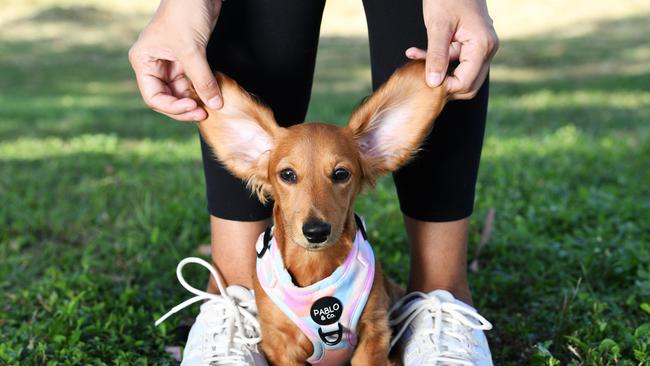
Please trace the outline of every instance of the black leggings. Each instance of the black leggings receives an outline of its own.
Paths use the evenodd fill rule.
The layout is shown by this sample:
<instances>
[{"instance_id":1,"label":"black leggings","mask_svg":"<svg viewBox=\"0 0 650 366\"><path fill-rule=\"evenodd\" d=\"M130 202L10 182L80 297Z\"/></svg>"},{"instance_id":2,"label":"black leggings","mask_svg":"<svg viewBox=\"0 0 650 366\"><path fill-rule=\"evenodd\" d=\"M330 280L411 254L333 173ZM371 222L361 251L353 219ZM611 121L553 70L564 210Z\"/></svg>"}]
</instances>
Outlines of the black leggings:
<instances>
[{"instance_id":1,"label":"black leggings","mask_svg":"<svg viewBox=\"0 0 650 366\"><path fill-rule=\"evenodd\" d=\"M311 90L324 0L232 0L223 3L219 20L208 45L208 59L212 68L223 72L233 78L248 91L258 96L271 107L279 124L286 127L303 121L307 111ZM475 98L469 101L455 101L447 104L417 156L407 165L393 174L402 213L416 219L426 221L450 221L467 217L472 213L475 187L484 133L488 98L488 82L486 81ZM396 69L407 61L404 52L410 45L426 49L427 39L422 14L422 0L364 0L369 36L373 90L382 84ZM209 213L217 217L239 221L256 221L271 217L271 206L261 204L239 179L234 177L217 162L204 141L201 141L206 182Z\"/></svg>"}]
</instances>

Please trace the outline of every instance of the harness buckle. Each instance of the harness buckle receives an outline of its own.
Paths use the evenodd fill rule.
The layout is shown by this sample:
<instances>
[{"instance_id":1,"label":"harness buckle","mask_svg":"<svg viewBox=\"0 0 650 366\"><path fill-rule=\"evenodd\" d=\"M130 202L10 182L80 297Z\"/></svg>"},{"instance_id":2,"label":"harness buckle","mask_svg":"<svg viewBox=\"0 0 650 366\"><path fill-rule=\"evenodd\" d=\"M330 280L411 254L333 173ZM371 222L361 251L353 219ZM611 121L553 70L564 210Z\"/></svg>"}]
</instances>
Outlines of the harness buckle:
<instances>
[{"instance_id":1,"label":"harness buckle","mask_svg":"<svg viewBox=\"0 0 650 366\"><path fill-rule=\"evenodd\" d=\"M342 339L343 333L343 328L340 323L337 323L337 329L332 331L324 332L323 332L322 328L318 328L318 333L320 338L326 345L330 346L334 346L339 343ZM337 337L332 340L328 339L328 337L333 337L333 336Z\"/></svg>"}]
</instances>

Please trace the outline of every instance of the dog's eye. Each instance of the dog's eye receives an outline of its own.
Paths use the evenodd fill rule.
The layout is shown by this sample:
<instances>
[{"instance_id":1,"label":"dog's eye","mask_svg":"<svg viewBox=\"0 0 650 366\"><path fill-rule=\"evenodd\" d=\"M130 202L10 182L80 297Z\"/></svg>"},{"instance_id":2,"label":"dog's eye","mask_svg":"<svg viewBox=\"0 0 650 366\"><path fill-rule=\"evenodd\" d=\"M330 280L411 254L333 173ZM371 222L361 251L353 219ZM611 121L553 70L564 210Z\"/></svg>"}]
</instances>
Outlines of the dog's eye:
<instances>
[{"instance_id":1,"label":"dog's eye","mask_svg":"<svg viewBox=\"0 0 650 366\"><path fill-rule=\"evenodd\" d=\"M332 175L332 180L337 183L341 182L345 182L350 176L350 172L343 168L339 168L335 169Z\"/></svg>"},{"instance_id":2,"label":"dog's eye","mask_svg":"<svg viewBox=\"0 0 650 366\"><path fill-rule=\"evenodd\" d=\"M297 179L297 175L296 174L292 169L288 168L282 170L279 175L282 180L287 183L292 184L296 183Z\"/></svg>"}]
</instances>

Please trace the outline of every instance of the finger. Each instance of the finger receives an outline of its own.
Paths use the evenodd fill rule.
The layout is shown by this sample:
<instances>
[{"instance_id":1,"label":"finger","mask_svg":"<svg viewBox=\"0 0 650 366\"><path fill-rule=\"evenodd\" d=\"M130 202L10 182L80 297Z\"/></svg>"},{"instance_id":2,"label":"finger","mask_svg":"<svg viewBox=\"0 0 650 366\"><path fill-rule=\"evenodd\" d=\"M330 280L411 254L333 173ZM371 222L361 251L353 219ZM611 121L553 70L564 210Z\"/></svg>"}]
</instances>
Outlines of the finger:
<instances>
[{"instance_id":1,"label":"finger","mask_svg":"<svg viewBox=\"0 0 650 366\"><path fill-rule=\"evenodd\" d=\"M198 107L196 101L190 98L177 98L174 96L162 94L158 94L152 98L153 108L162 112L173 114L179 114L191 111ZM168 108L162 109L155 105L164 105L167 104Z\"/></svg>"},{"instance_id":2,"label":"finger","mask_svg":"<svg viewBox=\"0 0 650 366\"><path fill-rule=\"evenodd\" d=\"M447 82L448 92L453 96L451 97L470 94L478 89L475 86L475 80L477 80L481 71L481 63L466 61L460 63L449 77Z\"/></svg>"},{"instance_id":3,"label":"finger","mask_svg":"<svg viewBox=\"0 0 650 366\"><path fill-rule=\"evenodd\" d=\"M468 40L461 45L460 55L459 59L460 63L449 78L449 82L447 84L450 94L464 94L471 93L476 84L480 84L483 80L478 80L483 67L487 67L486 52L476 43Z\"/></svg>"},{"instance_id":4,"label":"finger","mask_svg":"<svg viewBox=\"0 0 650 366\"><path fill-rule=\"evenodd\" d=\"M462 43L458 42L455 41L450 44L449 51L449 57L450 61L455 61L459 59L460 58L461 44Z\"/></svg>"},{"instance_id":5,"label":"finger","mask_svg":"<svg viewBox=\"0 0 650 366\"><path fill-rule=\"evenodd\" d=\"M145 103L151 108L163 113L178 114L190 111L197 107L197 103L193 99L186 97L179 98L173 95L171 88L162 80L152 75L141 75L136 77Z\"/></svg>"},{"instance_id":6,"label":"finger","mask_svg":"<svg viewBox=\"0 0 650 366\"><path fill-rule=\"evenodd\" d=\"M456 94L449 93L450 97L450 100L469 100L474 98L478 93L482 84L485 80L487 76L489 68L486 67L479 73L479 77L475 83L471 86L469 91L464 93L454 93ZM480 82L477 81L480 80Z\"/></svg>"},{"instance_id":7,"label":"finger","mask_svg":"<svg viewBox=\"0 0 650 366\"><path fill-rule=\"evenodd\" d=\"M173 95L179 98L191 98L192 94L190 88L190 82L184 77L182 77L173 81L168 84L171 90Z\"/></svg>"},{"instance_id":8,"label":"finger","mask_svg":"<svg viewBox=\"0 0 650 366\"><path fill-rule=\"evenodd\" d=\"M487 76L490 62L495 53L498 48L499 40L494 30L490 28L486 30L478 30L463 32L465 36L457 41L461 42L459 64L455 70L447 85L452 99L470 99L474 97Z\"/></svg>"},{"instance_id":9,"label":"finger","mask_svg":"<svg viewBox=\"0 0 650 366\"><path fill-rule=\"evenodd\" d=\"M222 97L215 77L211 69L208 64L206 56L203 52L195 52L190 55L180 60L184 67L185 72L191 81L198 95L207 107L214 109L220 109L223 105Z\"/></svg>"},{"instance_id":10,"label":"finger","mask_svg":"<svg viewBox=\"0 0 650 366\"><path fill-rule=\"evenodd\" d=\"M487 74L488 66L481 61L471 60L466 61L462 61L454 71L454 73L448 77L447 85L449 93L452 99L472 99L475 95Z\"/></svg>"},{"instance_id":11,"label":"finger","mask_svg":"<svg viewBox=\"0 0 650 366\"><path fill-rule=\"evenodd\" d=\"M203 108L197 107L191 111L179 114L174 114L166 113L159 111L157 111L169 117L178 121L187 122L199 121L203 120L207 118L207 113Z\"/></svg>"},{"instance_id":12,"label":"finger","mask_svg":"<svg viewBox=\"0 0 650 366\"><path fill-rule=\"evenodd\" d=\"M136 79L143 98L147 106L162 113L173 114L179 114L190 111L197 107L196 101L189 98L178 98L172 94L171 90L163 80L152 74L140 74L136 73Z\"/></svg>"},{"instance_id":13,"label":"finger","mask_svg":"<svg viewBox=\"0 0 650 366\"><path fill-rule=\"evenodd\" d=\"M405 52L406 57L412 60L422 60L426 59L426 50L421 49L416 47L409 47ZM452 61L458 60L460 55L460 50L461 46L460 42L455 42L455 41L450 44L449 51L449 60Z\"/></svg>"},{"instance_id":14,"label":"finger","mask_svg":"<svg viewBox=\"0 0 650 366\"><path fill-rule=\"evenodd\" d=\"M405 52L406 57L412 60L421 60L426 59L426 50L421 49L416 47L409 47Z\"/></svg>"},{"instance_id":15,"label":"finger","mask_svg":"<svg viewBox=\"0 0 650 366\"><path fill-rule=\"evenodd\" d=\"M446 74L449 61L449 49L453 33L451 28L451 24L449 20L438 20L427 26L428 42L426 57L426 81L429 86L435 87L440 85Z\"/></svg>"},{"instance_id":16,"label":"finger","mask_svg":"<svg viewBox=\"0 0 650 366\"><path fill-rule=\"evenodd\" d=\"M161 113L178 114L189 111L197 107L196 101L190 99L179 95L174 95L168 84L169 79L171 84L178 80L184 79L183 74L175 67L176 63L158 59L160 60L141 60L131 63L135 72L137 83L146 104L151 108L161 112Z\"/></svg>"}]
</instances>

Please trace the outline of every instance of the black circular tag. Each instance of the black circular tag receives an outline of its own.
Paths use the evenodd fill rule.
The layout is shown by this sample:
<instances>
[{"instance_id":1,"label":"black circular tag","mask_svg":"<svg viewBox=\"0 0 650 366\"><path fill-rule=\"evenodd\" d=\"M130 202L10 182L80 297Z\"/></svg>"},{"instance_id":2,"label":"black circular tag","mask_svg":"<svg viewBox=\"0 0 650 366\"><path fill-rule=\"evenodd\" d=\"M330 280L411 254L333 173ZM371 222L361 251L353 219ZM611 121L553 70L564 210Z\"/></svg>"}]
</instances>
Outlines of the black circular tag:
<instances>
[{"instance_id":1,"label":"black circular tag","mask_svg":"<svg viewBox=\"0 0 650 366\"><path fill-rule=\"evenodd\" d=\"M320 325L325 325L332 324L338 322L342 314L343 308L341 301L334 297L328 297L319 298L312 306L310 312L311 317L313 321Z\"/></svg>"}]
</instances>

